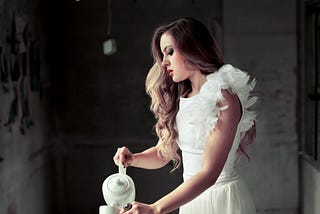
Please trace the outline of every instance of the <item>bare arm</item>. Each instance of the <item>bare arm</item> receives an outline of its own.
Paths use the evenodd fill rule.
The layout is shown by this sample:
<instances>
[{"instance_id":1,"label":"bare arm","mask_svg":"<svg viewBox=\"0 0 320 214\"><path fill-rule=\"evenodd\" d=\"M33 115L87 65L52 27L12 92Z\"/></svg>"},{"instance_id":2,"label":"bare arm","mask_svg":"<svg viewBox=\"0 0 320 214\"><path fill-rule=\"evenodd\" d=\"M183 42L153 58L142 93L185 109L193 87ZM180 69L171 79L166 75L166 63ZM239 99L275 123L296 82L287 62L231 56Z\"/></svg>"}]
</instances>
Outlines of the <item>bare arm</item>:
<instances>
[{"instance_id":1,"label":"bare arm","mask_svg":"<svg viewBox=\"0 0 320 214\"><path fill-rule=\"evenodd\" d=\"M127 166L132 166L140 168L149 169L157 169L162 167L166 165L170 160L164 158L159 156L158 151L158 147L154 146L142 152L133 154L131 152L128 148L125 147L119 148L113 159L114 159L114 162L118 165L120 160L122 162L124 166L129 167Z\"/></svg>"},{"instance_id":2,"label":"bare arm","mask_svg":"<svg viewBox=\"0 0 320 214\"><path fill-rule=\"evenodd\" d=\"M215 183L222 170L232 145L237 128L238 123L240 119L241 113L239 102L237 97L231 94L227 91L222 91L225 99L221 106L228 105L227 109L222 111L217 124L208 137L203 157L202 168L197 174L182 184L170 193L151 205L154 213L167 213L178 208L179 207L195 198L204 191Z\"/></svg>"},{"instance_id":3,"label":"bare arm","mask_svg":"<svg viewBox=\"0 0 320 214\"><path fill-rule=\"evenodd\" d=\"M170 160L165 159L159 156L158 154L158 150L157 146L154 146L140 153L133 154L133 160L131 166L148 169L155 169L160 168L166 165Z\"/></svg>"}]
</instances>

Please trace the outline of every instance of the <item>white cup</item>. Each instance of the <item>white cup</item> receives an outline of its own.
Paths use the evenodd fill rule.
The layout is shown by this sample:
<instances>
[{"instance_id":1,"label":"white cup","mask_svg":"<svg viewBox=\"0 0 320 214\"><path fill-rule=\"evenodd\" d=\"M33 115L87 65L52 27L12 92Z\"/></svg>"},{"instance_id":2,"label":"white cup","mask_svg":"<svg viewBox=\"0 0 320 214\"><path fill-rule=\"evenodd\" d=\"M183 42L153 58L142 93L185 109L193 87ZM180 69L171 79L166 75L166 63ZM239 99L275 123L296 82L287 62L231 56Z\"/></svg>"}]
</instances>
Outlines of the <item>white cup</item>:
<instances>
[{"instance_id":1,"label":"white cup","mask_svg":"<svg viewBox=\"0 0 320 214\"><path fill-rule=\"evenodd\" d=\"M117 214L119 213L119 209L118 208L106 205L103 205L99 207L99 214Z\"/></svg>"}]
</instances>

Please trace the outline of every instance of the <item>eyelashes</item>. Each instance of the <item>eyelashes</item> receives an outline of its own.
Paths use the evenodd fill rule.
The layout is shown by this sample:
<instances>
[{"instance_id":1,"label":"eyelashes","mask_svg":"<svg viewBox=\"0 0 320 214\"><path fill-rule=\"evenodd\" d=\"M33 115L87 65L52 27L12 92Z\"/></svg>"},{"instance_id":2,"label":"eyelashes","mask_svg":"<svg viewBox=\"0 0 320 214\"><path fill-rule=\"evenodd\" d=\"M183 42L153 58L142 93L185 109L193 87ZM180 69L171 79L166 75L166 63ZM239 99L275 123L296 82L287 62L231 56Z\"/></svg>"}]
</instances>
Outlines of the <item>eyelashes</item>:
<instances>
[{"instance_id":1,"label":"eyelashes","mask_svg":"<svg viewBox=\"0 0 320 214\"><path fill-rule=\"evenodd\" d=\"M168 55L172 56L174 52L174 50L173 49L169 49L167 53L167 55Z\"/></svg>"},{"instance_id":2,"label":"eyelashes","mask_svg":"<svg viewBox=\"0 0 320 214\"><path fill-rule=\"evenodd\" d=\"M165 48L165 49L161 54L162 59L165 60L163 59L167 56L172 56L174 53L174 49L172 48L167 48L169 47Z\"/></svg>"}]
</instances>

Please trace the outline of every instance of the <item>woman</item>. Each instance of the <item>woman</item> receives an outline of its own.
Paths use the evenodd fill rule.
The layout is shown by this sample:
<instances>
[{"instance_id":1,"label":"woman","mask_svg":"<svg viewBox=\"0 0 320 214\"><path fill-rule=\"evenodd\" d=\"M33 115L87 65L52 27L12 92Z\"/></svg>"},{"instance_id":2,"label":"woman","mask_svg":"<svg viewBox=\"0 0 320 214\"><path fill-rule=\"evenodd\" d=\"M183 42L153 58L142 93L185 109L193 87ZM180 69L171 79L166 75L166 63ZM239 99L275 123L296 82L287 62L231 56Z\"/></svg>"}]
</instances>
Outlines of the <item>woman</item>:
<instances>
[{"instance_id":1,"label":"woman","mask_svg":"<svg viewBox=\"0 0 320 214\"><path fill-rule=\"evenodd\" d=\"M153 214L168 213L180 207L180 214L193 214L197 213L206 214L255 214L255 208L247 188L234 169L235 161L241 154L245 156L244 146L253 143L255 132L255 114L247 108L257 101L255 97L250 98L250 93L254 87L255 81L249 82L248 74L230 65L224 65L222 57L212 36L202 23L192 18L183 18L168 25L162 26L155 31L152 42L152 51L156 63L150 70L146 80L146 88L152 99L151 109L157 119L156 132L159 139L157 145L140 153L132 154L128 148L124 147L118 150L114 157L114 161L118 165L120 160L126 167L131 166L149 169L161 168L173 160L175 164L175 169L180 166L180 158L176 151L180 148L182 152L184 182L174 190L151 205L133 201L131 208L127 211L122 209L121 213L130 214L147 213Z\"/></svg>"}]
</instances>

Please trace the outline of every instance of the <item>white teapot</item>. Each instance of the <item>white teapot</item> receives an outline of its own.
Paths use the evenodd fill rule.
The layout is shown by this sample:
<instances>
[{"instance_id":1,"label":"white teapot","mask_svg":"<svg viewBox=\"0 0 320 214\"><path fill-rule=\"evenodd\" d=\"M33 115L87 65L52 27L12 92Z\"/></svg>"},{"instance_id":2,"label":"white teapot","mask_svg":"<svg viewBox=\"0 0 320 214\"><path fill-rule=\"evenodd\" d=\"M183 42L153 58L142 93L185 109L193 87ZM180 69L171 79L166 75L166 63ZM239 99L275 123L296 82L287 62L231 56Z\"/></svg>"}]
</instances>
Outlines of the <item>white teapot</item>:
<instances>
[{"instance_id":1,"label":"white teapot","mask_svg":"<svg viewBox=\"0 0 320 214\"><path fill-rule=\"evenodd\" d=\"M104 180L102 187L103 196L107 204L107 205L100 206L99 213L100 214L113 214L118 213L119 209L120 209L126 206L132 202L135 198L135 186L133 181L132 178L127 175L126 174L126 168L121 164L119 164L119 172L115 174L111 175Z\"/></svg>"}]
</instances>

